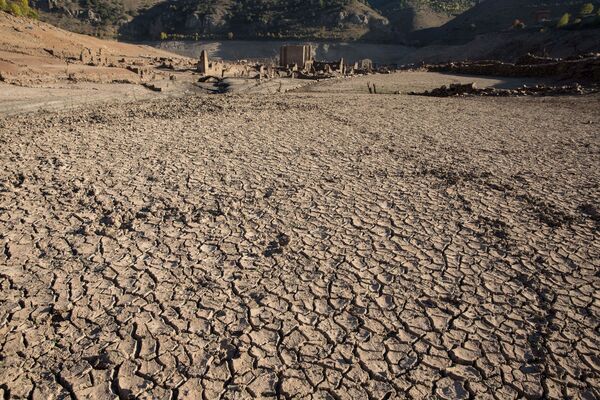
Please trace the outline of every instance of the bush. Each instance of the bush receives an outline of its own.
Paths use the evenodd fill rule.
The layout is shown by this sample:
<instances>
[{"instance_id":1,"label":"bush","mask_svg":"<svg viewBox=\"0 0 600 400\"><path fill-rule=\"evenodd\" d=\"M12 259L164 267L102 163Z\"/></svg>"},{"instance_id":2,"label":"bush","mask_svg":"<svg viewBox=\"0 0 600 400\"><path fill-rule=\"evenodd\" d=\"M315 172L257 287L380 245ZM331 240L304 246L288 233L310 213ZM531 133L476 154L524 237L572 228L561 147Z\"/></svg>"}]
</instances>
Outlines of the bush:
<instances>
[{"instance_id":1,"label":"bush","mask_svg":"<svg viewBox=\"0 0 600 400\"><path fill-rule=\"evenodd\" d=\"M8 12L16 16L24 16L36 19L40 18L39 17L38 11L30 7L28 0L19 0L15 1L5 0L0 0L0 11Z\"/></svg>"},{"instance_id":2,"label":"bush","mask_svg":"<svg viewBox=\"0 0 600 400\"><path fill-rule=\"evenodd\" d=\"M17 16L23 16L23 13L20 6L16 3L10 3L9 6L9 12L14 15Z\"/></svg>"},{"instance_id":3,"label":"bush","mask_svg":"<svg viewBox=\"0 0 600 400\"><path fill-rule=\"evenodd\" d=\"M29 1L27 0L21 0L18 2L19 8L20 8L23 15L28 15L30 11Z\"/></svg>"},{"instance_id":4,"label":"bush","mask_svg":"<svg viewBox=\"0 0 600 400\"><path fill-rule=\"evenodd\" d=\"M565 13L560 19L557 24L557 28L561 28L569 24L570 19L571 15L569 13Z\"/></svg>"},{"instance_id":5,"label":"bush","mask_svg":"<svg viewBox=\"0 0 600 400\"><path fill-rule=\"evenodd\" d=\"M512 25L513 29L524 29L525 27L525 23L522 21L518 19L517 19L515 20L514 20Z\"/></svg>"},{"instance_id":6,"label":"bush","mask_svg":"<svg viewBox=\"0 0 600 400\"><path fill-rule=\"evenodd\" d=\"M163 40L167 40L168 38L168 34L164 32L161 32L160 35L160 39Z\"/></svg>"},{"instance_id":7,"label":"bush","mask_svg":"<svg viewBox=\"0 0 600 400\"><path fill-rule=\"evenodd\" d=\"M580 15L588 15L593 13L594 9L594 7L592 3L587 3L583 5L580 11Z\"/></svg>"}]
</instances>

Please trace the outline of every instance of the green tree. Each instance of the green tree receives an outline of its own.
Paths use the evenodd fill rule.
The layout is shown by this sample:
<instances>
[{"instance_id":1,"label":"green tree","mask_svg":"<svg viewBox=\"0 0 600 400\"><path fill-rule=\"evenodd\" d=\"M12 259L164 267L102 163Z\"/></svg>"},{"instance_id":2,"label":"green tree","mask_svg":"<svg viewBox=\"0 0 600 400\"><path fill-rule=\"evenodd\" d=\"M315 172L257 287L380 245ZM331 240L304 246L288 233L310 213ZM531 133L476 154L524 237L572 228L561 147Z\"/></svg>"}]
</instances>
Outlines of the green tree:
<instances>
[{"instance_id":1,"label":"green tree","mask_svg":"<svg viewBox=\"0 0 600 400\"><path fill-rule=\"evenodd\" d=\"M587 3L583 5L580 11L580 15L588 15L593 13L594 9L594 7L592 3Z\"/></svg>"},{"instance_id":2,"label":"green tree","mask_svg":"<svg viewBox=\"0 0 600 400\"><path fill-rule=\"evenodd\" d=\"M8 5L6 1L7 0L0 0L0 11L8 11Z\"/></svg>"},{"instance_id":3,"label":"green tree","mask_svg":"<svg viewBox=\"0 0 600 400\"><path fill-rule=\"evenodd\" d=\"M168 38L168 34L164 32L161 32L160 35L160 39L163 40L167 40Z\"/></svg>"},{"instance_id":4,"label":"green tree","mask_svg":"<svg viewBox=\"0 0 600 400\"><path fill-rule=\"evenodd\" d=\"M569 24L569 23L571 16L569 13L565 13L560 19L557 24L557 28L561 28Z\"/></svg>"}]
</instances>

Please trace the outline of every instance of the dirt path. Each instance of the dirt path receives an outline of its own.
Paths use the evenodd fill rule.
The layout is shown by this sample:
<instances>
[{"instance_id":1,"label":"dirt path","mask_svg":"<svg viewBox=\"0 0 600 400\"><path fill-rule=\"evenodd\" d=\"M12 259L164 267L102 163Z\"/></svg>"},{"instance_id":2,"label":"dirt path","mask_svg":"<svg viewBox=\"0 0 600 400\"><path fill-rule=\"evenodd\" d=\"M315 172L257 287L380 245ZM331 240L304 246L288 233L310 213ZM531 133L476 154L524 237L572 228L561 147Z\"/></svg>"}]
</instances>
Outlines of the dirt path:
<instances>
[{"instance_id":1,"label":"dirt path","mask_svg":"<svg viewBox=\"0 0 600 400\"><path fill-rule=\"evenodd\" d=\"M598 136L600 97L515 99L473 98L442 99L389 95L345 95L332 85L327 93L195 96L0 118L0 398L75 398L232 399L259 397L334 399L440 398L444 399L597 398L600 384L598 353L600 228L600 142Z\"/></svg>"}]
</instances>

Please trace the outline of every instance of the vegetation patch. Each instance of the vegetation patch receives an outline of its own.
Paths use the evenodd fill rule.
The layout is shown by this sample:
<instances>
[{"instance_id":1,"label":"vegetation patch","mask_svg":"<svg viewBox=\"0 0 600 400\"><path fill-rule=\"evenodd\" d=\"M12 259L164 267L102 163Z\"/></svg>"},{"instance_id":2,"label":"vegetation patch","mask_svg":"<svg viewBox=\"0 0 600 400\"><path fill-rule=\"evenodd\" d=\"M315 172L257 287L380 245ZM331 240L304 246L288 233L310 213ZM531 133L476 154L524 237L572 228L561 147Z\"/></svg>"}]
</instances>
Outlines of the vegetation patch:
<instances>
[{"instance_id":1,"label":"vegetation patch","mask_svg":"<svg viewBox=\"0 0 600 400\"><path fill-rule=\"evenodd\" d=\"M17 16L23 16L37 19L39 17L38 13L35 9L31 7L28 0L19 0L15 1L9 0L0 0L0 11L4 11Z\"/></svg>"}]
</instances>

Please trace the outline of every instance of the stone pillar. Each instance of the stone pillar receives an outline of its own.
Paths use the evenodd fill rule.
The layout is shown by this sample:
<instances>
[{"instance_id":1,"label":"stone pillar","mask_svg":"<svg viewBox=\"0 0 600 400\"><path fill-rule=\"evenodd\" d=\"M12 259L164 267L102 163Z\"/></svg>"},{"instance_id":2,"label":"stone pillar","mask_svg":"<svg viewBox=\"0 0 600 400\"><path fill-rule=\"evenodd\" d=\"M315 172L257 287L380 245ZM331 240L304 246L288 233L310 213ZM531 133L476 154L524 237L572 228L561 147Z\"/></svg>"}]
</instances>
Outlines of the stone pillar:
<instances>
[{"instance_id":1,"label":"stone pillar","mask_svg":"<svg viewBox=\"0 0 600 400\"><path fill-rule=\"evenodd\" d=\"M209 68L209 64L208 55L206 50L202 50L200 55L200 59L197 68L199 73L208 74Z\"/></svg>"}]
</instances>

